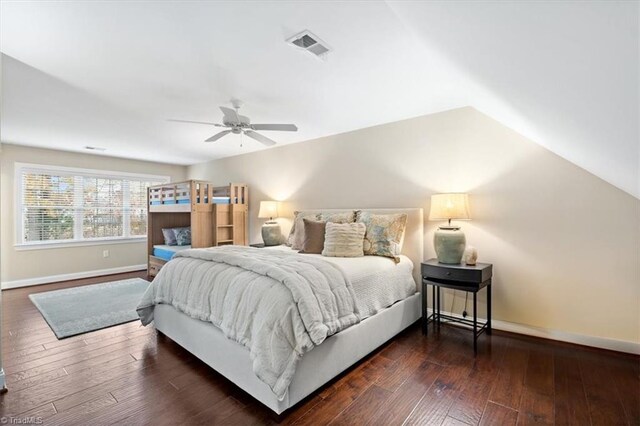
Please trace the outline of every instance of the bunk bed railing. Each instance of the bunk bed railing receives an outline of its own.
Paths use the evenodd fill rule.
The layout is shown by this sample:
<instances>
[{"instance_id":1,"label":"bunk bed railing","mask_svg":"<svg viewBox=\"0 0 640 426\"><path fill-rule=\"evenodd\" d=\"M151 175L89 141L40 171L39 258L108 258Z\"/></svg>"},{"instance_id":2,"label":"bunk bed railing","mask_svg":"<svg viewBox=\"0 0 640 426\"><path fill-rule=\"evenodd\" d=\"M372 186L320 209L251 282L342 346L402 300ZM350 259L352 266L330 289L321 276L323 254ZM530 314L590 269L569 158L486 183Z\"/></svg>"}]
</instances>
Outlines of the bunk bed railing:
<instances>
[{"instance_id":1,"label":"bunk bed railing","mask_svg":"<svg viewBox=\"0 0 640 426\"><path fill-rule=\"evenodd\" d=\"M246 184L238 183L231 183L225 186L214 186L211 182L196 180L185 181L158 185L149 187L148 194L148 204L151 211L156 206L182 205L186 204L195 205L222 204L248 204L248 188Z\"/></svg>"}]
</instances>

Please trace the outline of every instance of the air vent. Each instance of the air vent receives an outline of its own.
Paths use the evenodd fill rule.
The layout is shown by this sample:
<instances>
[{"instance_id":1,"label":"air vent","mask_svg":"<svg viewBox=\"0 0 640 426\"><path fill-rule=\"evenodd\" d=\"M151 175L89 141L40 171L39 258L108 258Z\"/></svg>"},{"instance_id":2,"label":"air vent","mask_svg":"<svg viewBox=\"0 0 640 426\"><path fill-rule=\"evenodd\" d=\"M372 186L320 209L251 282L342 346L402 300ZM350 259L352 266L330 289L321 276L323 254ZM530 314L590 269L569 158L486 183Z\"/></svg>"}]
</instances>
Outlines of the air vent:
<instances>
[{"instance_id":1,"label":"air vent","mask_svg":"<svg viewBox=\"0 0 640 426\"><path fill-rule=\"evenodd\" d=\"M326 59L327 54L331 50L329 46L312 33L308 31L304 31L287 40L287 43L297 47L305 50L322 59Z\"/></svg>"}]
</instances>

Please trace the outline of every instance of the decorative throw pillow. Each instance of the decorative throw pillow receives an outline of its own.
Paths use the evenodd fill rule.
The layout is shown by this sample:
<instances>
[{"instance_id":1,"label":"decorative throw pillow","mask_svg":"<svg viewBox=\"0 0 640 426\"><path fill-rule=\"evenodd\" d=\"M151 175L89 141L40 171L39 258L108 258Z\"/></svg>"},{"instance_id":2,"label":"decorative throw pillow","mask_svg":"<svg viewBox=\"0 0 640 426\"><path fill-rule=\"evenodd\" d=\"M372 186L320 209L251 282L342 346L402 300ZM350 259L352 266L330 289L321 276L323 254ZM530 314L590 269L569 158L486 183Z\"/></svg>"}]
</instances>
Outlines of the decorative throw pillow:
<instances>
[{"instance_id":1,"label":"decorative throw pillow","mask_svg":"<svg viewBox=\"0 0 640 426\"><path fill-rule=\"evenodd\" d=\"M305 234L302 250L298 253L313 254L321 254L324 248L325 238L326 222L322 221L316 221L305 218L303 218L304 228L304 236Z\"/></svg>"},{"instance_id":2,"label":"decorative throw pillow","mask_svg":"<svg viewBox=\"0 0 640 426\"><path fill-rule=\"evenodd\" d=\"M347 223L343 224L327 222L326 226L324 248L321 254L328 257L360 257L364 255L363 248L363 243L366 227L363 223Z\"/></svg>"},{"instance_id":3,"label":"decorative throw pillow","mask_svg":"<svg viewBox=\"0 0 640 426\"><path fill-rule=\"evenodd\" d=\"M162 231L164 239L165 245L173 246L178 244L177 243L175 233L173 228L163 228Z\"/></svg>"},{"instance_id":4,"label":"decorative throw pillow","mask_svg":"<svg viewBox=\"0 0 640 426\"><path fill-rule=\"evenodd\" d=\"M320 212L305 212L295 211L294 214L294 219L292 227L289 236L287 240L287 244L294 250L301 250L304 242L304 226L303 219L306 218L314 220L320 220Z\"/></svg>"},{"instance_id":5,"label":"decorative throw pillow","mask_svg":"<svg viewBox=\"0 0 640 426\"><path fill-rule=\"evenodd\" d=\"M359 211L357 221L366 225L366 231L364 239L364 254L388 257L392 258L396 263L400 261L397 256L401 253L407 219L407 214L376 214L364 211Z\"/></svg>"},{"instance_id":6,"label":"decorative throw pillow","mask_svg":"<svg viewBox=\"0 0 640 426\"><path fill-rule=\"evenodd\" d=\"M322 221L328 222L341 223L352 223L356 221L356 211L345 211L343 212L322 212L320 216Z\"/></svg>"},{"instance_id":7,"label":"decorative throw pillow","mask_svg":"<svg viewBox=\"0 0 640 426\"><path fill-rule=\"evenodd\" d=\"M174 228L175 237L177 244L177 245L181 246L190 245L191 243L191 228L189 227L185 227L181 228Z\"/></svg>"}]
</instances>

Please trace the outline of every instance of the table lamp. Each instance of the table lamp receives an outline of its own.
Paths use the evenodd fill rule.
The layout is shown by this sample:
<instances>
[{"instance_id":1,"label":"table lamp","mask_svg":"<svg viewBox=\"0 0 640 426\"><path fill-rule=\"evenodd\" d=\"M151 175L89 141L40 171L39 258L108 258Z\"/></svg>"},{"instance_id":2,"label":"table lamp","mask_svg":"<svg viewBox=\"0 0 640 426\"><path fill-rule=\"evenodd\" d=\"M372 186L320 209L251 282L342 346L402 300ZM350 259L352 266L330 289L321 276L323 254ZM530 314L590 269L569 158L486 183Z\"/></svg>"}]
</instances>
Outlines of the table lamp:
<instances>
[{"instance_id":1,"label":"table lamp","mask_svg":"<svg viewBox=\"0 0 640 426\"><path fill-rule=\"evenodd\" d=\"M460 264L465 249L466 239L459 226L451 225L451 219L464 220L470 220L468 195L463 193L446 193L432 195L429 220L448 220L447 226L441 226L435 231L434 238L434 246L437 256L439 262L445 264Z\"/></svg>"},{"instance_id":2,"label":"table lamp","mask_svg":"<svg viewBox=\"0 0 640 426\"><path fill-rule=\"evenodd\" d=\"M268 219L263 225L261 230L263 241L266 246L273 246L281 244L281 229L279 224L272 219L278 216L277 205L277 201L261 201L258 216L257 218Z\"/></svg>"}]
</instances>

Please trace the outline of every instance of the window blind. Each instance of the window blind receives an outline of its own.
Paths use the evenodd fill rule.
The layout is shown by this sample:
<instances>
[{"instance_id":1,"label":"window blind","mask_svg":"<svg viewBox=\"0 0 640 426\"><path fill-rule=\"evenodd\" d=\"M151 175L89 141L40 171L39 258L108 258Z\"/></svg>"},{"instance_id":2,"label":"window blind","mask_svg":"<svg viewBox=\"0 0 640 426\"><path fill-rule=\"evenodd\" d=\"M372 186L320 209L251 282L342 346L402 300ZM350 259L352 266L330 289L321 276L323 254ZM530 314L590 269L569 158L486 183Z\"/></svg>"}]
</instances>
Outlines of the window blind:
<instances>
[{"instance_id":1,"label":"window blind","mask_svg":"<svg viewBox=\"0 0 640 426\"><path fill-rule=\"evenodd\" d=\"M23 191L23 210L22 214L25 232L24 237L25 241L45 241L74 239L74 211L73 207L74 189L74 180L72 176L36 173L27 173L22 176Z\"/></svg>"},{"instance_id":2,"label":"window blind","mask_svg":"<svg viewBox=\"0 0 640 426\"><path fill-rule=\"evenodd\" d=\"M82 235L83 239L113 237L119 237L124 236L123 219L123 180L119 179L91 177L83 177Z\"/></svg>"},{"instance_id":3,"label":"window blind","mask_svg":"<svg viewBox=\"0 0 640 426\"><path fill-rule=\"evenodd\" d=\"M19 214L22 226L19 241L24 244L42 242L66 242L146 236L147 230L147 190L149 186L166 183L167 179L150 179L142 174L140 178L111 176L104 174L82 172L58 172L54 170L26 168L19 171L21 190Z\"/></svg>"},{"instance_id":4,"label":"window blind","mask_svg":"<svg viewBox=\"0 0 640 426\"><path fill-rule=\"evenodd\" d=\"M147 234L147 188L161 183L163 182L139 181L129 181L129 205L126 213L128 218L129 233L133 236L143 236Z\"/></svg>"}]
</instances>

